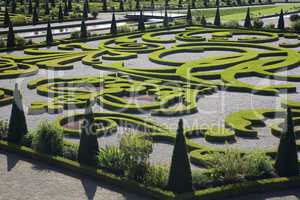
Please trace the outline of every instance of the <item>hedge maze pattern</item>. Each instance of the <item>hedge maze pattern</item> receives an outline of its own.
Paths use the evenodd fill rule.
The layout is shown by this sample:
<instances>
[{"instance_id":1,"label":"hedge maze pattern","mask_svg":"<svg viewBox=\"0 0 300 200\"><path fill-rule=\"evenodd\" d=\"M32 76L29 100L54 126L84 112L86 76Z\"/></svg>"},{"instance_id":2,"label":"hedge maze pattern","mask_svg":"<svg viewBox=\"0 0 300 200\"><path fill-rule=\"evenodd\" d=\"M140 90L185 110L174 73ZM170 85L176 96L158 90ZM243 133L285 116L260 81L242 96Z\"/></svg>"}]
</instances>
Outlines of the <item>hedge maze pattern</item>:
<instances>
[{"instance_id":1,"label":"hedge maze pattern","mask_svg":"<svg viewBox=\"0 0 300 200\"><path fill-rule=\"evenodd\" d=\"M84 108L88 99L109 110L118 112L106 113L96 113L96 121L101 125L98 130L99 136L108 133L114 133L119 126L131 126L149 132L152 138L159 141L173 141L176 133L154 122L132 115L146 112L158 116L173 116L186 115L198 112L197 107L197 102L206 95L222 90L250 93L261 95L276 95L283 93L296 92L296 86L289 82L300 82L300 75L287 75L278 72L294 69L300 65L299 50L300 42L289 42L289 39L296 40L300 39L297 34L278 33L232 29L221 29L197 27L191 27L180 29L174 29L141 33L133 33L123 36L100 40L98 48L91 47L84 43L61 44L57 46L58 50L46 49L24 49L25 56L18 56L10 54L0 56L0 78L15 78L19 76L26 76L36 74L39 68L51 70L65 70L72 69L74 63L80 61L88 67L115 72L105 75L96 75L92 77L70 77L47 79L35 79L29 82L28 88L35 90L37 94L51 98L49 102L32 102L28 114L60 113L68 109ZM205 129L186 129L186 135L193 162L199 165L205 165L205 161L211 151L219 151L219 149L201 145L191 141L192 137L204 137L206 141L217 142L234 141L236 137L257 138L257 132L252 126L266 126L265 119L283 118L284 109L278 110L261 108L254 110L243 110L226 115L224 127L218 127L212 124ZM68 136L78 137L78 124L83 115L79 114L73 116L59 117L56 122ZM223 51L229 53L199 57L195 56L194 60L182 61L168 59L167 56L183 53L201 53ZM136 66L126 66L125 61L138 57L139 54L147 54L149 61L158 64L160 67ZM282 84L256 85L244 82L240 78L255 77L277 80L287 82ZM282 107L291 106L295 115L294 121L296 125L300 124L300 102L288 100L282 100ZM282 122L273 124L269 127L274 136L279 137L282 131ZM0 100L8 102L11 91L1 89ZM281 42L280 38L286 38L286 42ZM300 134L299 129L295 133Z\"/></svg>"}]
</instances>

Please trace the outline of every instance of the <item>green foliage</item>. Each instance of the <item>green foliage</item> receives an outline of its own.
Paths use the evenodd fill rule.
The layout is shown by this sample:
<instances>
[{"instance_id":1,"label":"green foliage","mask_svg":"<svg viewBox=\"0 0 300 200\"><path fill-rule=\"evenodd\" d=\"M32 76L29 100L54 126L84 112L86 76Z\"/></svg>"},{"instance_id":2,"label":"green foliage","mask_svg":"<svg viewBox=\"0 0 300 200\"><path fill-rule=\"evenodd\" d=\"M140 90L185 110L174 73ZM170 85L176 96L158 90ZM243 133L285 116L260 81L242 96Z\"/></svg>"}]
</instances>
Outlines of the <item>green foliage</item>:
<instances>
[{"instance_id":1,"label":"green foliage","mask_svg":"<svg viewBox=\"0 0 300 200\"><path fill-rule=\"evenodd\" d=\"M180 119L177 130L177 134L175 142L175 144L173 152L171 165L168 183L168 189L169 189L175 193L180 193L191 192L193 191L192 180L191 168L189 159L188 154L185 138L183 130L183 123L182 119Z\"/></svg>"},{"instance_id":2,"label":"green foliage","mask_svg":"<svg viewBox=\"0 0 300 200\"><path fill-rule=\"evenodd\" d=\"M143 13L141 10L140 13L138 23L138 30L140 31L144 31L145 29L144 18ZM138 1L140 0L136 0Z\"/></svg>"},{"instance_id":3,"label":"green foliage","mask_svg":"<svg viewBox=\"0 0 300 200\"><path fill-rule=\"evenodd\" d=\"M144 178L144 184L147 186L149 186L161 188L163 189L167 187L168 177L168 173L169 173L167 168L163 166L159 166L159 165L157 166L149 166Z\"/></svg>"},{"instance_id":4,"label":"green foliage","mask_svg":"<svg viewBox=\"0 0 300 200\"><path fill-rule=\"evenodd\" d=\"M236 28L239 27L239 22L235 20L231 20L224 23L225 28L226 27Z\"/></svg>"},{"instance_id":5,"label":"green foliage","mask_svg":"<svg viewBox=\"0 0 300 200\"><path fill-rule=\"evenodd\" d=\"M81 25L80 34L80 38L83 39L88 37L88 34L86 25L84 20L82 20Z\"/></svg>"},{"instance_id":6,"label":"green foliage","mask_svg":"<svg viewBox=\"0 0 300 200\"><path fill-rule=\"evenodd\" d=\"M260 151L255 150L249 152L244 155L239 151L235 149L231 148L226 148L224 152L215 152L209 155L209 159L210 167L213 168L212 173L215 179L217 180L221 179L225 182L229 182L229 183L238 181L243 179L246 177L259 177L265 175L271 176L272 172L274 171L272 166L272 162L270 158L264 153Z\"/></svg>"},{"instance_id":7,"label":"green foliage","mask_svg":"<svg viewBox=\"0 0 300 200\"><path fill-rule=\"evenodd\" d=\"M7 33L7 48L11 48L15 47L15 37L12 23L9 24L9 29Z\"/></svg>"},{"instance_id":8,"label":"green foliage","mask_svg":"<svg viewBox=\"0 0 300 200\"><path fill-rule=\"evenodd\" d=\"M188 25L192 25L192 15L189 3L188 5L187 14L186 18L187 22Z\"/></svg>"},{"instance_id":9,"label":"green foliage","mask_svg":"<svg viewBox=\"0 0 300 200\"><path fill-rule=\"evenodd\" d=\"M22 98L21 94L18 88L18 86L16 83L14 93L14 98L12 106L11 114L9 122L8 138L8 141L18 144L20 144L22 141L24 137L28 132L26 120L23 107Z\"/></svg>"},{"instance_id":10,"label":"green foliage","mask_svg":"<svg viewBox=\"0 0 300 200\"><path fill-rule=\"evenodd\" d=\"M142 138L139 135L131 133L127 133L122 136L119 147L121 152L124 154L125 162L127 163L126 174L131 179L139 181L143 181L144 178L146 173L149 166L149 162L150 154L151 154L153 150L151 141L146 140Z\"/></svg>"},{"instance_id":11,"label":"green foliage","mask_svg":"<svg viewBox=\"0 0 300 200\"><path fill-rule=\"evenodd\" d=\"M127 165L125 155L118 147L114 146L107 146L104 148L100 148L98 158L98 166L114 173L122 175L127 168Z\"/></svg>"},{"instance_id":12,"label":"green foliage","mask_svg":"<svg viewBox=\"0 0 300 200\"><path fill-rule=\"evenodd\" d=\"M115 17L115 13L113 12L112 16L112 20L110 29L110 33L113 35L116 35L118 31L117 30L117 26Z\"/></svg>"},{"instance_id":13,"label":"green foliage","mask_svg":"<svg viewBox=\"0 0 300 200\"><path fill-rule=\"evenodd\" d=\"M4 27L8 27L11 21L10 22L10 18L7 7L5 7L4 21L3 22Z\"/></svg>"},{"instance_id":14,"label":"green foliage","mask_svg":"<svg viewBox=\"0 0 300 200\"><path fill-rule=\"evenodd\" d=\"M298 20L292 23L292 27L295 31L300 32L300 20Z\"/></svg>"},{"instance_id":15,"label":"green foliage","mask_svg":"<svg viewBox=\"0 0 300 200\"><path fill-rule=\"evenodd\" d=\"M8 131L8 122L5 120L0 120L0 139L5 139L7 137Z\"/></svg>"},{"instance_id":16,"label":"green foliage","mask_svg":"<svg viewBox=\"0 0 300 200\"><path fill-rule=\"evenodd\" d=\"M297 152L296 139L294 131L294 127L292 115L291 108L287 107L287 115L286 120L284 126L284 131L281 135L280 142L278 149L276 161L275 165L276 173L280 176L297 176L299 173L298 157Z\"/></svg>"},{"instance_id":17,"label":"green foliage","mask_svg":"<svg viewBox=\"0 0 300 200\"><path fill-rule=\"evenodd\" d=\"M254 28L259 29L263 27L264 26L264 22L259 18L255 18L253 22L253 26Z\"/></svg>"},{"instance_id":18,"label":"green foliage","mask_svg":"<svg viewBox=\"0 0 300 200\"><path fill-rule=\"evenodd\" d=\"M53 41L53 37L50 23L48 20L47 28L46 43L48 46L52 45Z\"/></svg>"},{"instance_id":19,"label":"green foliage","mask_svg":"<svg viewBox=\"0 0 300 200\"><path fill-rule=\"evenodd\" d=\"M38 13L38 9L37 4L35 4L32 17L32 24L35 25L37 24L39 20Z\"/></svg>"},{"instance_id":20,"label":"green foliage","mask_svg":"<svg viewBox=\"0 0 300 200\"><path fill-rule=\"evenodd\" d=\"M61 129L57 128L54 124L49 122L50 121L42 121L34 132L34 137L32 143L34 149L40 152L52 155L62 155L63 151L63 133Z\"/></svg>"},{"instance_id":21,"label":"green foliage","mask_svg":"<svg viewBox=\"0 0 300 200\"><path fill-rule=\"evenodd\" d=\"M63 157L74 161L77 161L78 155L78 148L79 148L78 144L68 142L64 142L63 149Z\"/></svg>"}]
</instances>

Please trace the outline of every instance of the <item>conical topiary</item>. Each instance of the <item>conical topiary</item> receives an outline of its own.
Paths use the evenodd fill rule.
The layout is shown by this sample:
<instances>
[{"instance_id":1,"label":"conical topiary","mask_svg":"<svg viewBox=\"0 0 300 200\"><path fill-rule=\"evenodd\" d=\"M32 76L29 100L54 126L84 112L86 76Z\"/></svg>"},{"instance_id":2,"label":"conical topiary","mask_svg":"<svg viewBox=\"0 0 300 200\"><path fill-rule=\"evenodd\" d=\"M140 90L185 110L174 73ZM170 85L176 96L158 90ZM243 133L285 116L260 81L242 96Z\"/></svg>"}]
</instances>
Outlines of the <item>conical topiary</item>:
<instances>
[{"instance_id":1,"label":"conical topiary","mask_svg":"<svg viewBox=\"0 0 300 200\"><path fill-rule=\"evenodd\" d=\"M86 0L84 1L83 12L83 18L85 21L88 17L88 1Z\"/></svg>"},{"instance_id":2,"label":"conical topiary","mask_svg":"<svg viewBox=\"0 0 300 200\"><path fill-rule=\"evenodd\" d=\"M136 9L137 11L141 9L140 4L140 0L136 0Z\"/></svg>"},{"instance_id":3,"label":"conical topiary","mask_svg":"<svg viewBox=\"0 0 300 200\"><path fill-rule=\"evenodd\" d=\"M46 42L47 46L49 46L53 44L53 38L51 26L49 21L48 20L47 29Z\"/></svg>"},{"instance_id":4,"label":"conical topiary","mask_svg":"<svg viewBox=\"0 0 300 200\"><path fill-rule=\"evenodd\" d=\"M140 13L138 23L138 30L140 31L144 31L145 30L145 26L144 21L143 13L141 10Z\"/></svg>"},{"instance_id":5,"label":"conical topiary","mask_svg":"<svg viewBox=\"0 0 300 200\"><path fill-rule=\"evenodd\" d=\"M4 27L8 27L11 21L10 18L7 7L5 7L4 22L3 21Z\"/></svg>"},{"instance_id":6,"label":"conical topiary","mask_svg":"<svg viewBox=\"0 0 300 200\"><path fill-rule=\"evenodd\" d=\"M192 25L192 15L189 3L188 5L187 14L186 18L187 22L188 25Z\"/></svg>"},{"instance_id":7,"label":"conical topiary","mask_svg":"<svg viewBox=\"0 0 300 200\"><path fill-rule=\"evenodd\" d=\"M50 13L49 5L49 1L47 0L45 2L45 15L49 15Z\"/></svg>"},{"instance_id":8,"label":"conical topiary","mask_svg":"<svg viewBox=\"0 0 300 200\"><path fill-rule=\"evenodd\" d=\"M80 142L79 146L78 155L78 160L80 164L83 164L92 166L96 166L97 164L97 156L99 149L96 132L96 128L94 122L93 114L91 106L89 104L89 100L88 102L88 106L86 109L85 113L85 117L81 126Z\"/></svg>"},{"instance_id":9,"label":"conical topiary","mask_svg":"<svg viewBox=\"0 0 300 200\"><path fill-rule=\"evenodd\" d=\"M277 28L281 30L284 30L285 29L284 16L284 14L282 8L279 16L278 23L278 24Z\"/></svg>"},{"instance_id":10,"label":"conical topiary","mask_svg":"<svg viewBox=\"0 0 300 200\"><path fill-rule=\"evenodd\" d=\"M169 20L167 10L165 7L165 13L163 22L163 26L167 28L168 26L169 28Z\"/></svg>"},{"instance_id":11,"label":"conical topiary","mask_svg":"<svg viewBox=\"0 0 300 200\"><path fill-rule=\"evenodd\" d=\"M221 22L220 13L219 7L217 7L216 12L215 18L214 21L214 25L217 26L221 26Z\"/></svg>"},{"instance_id":12,"label":"conical topiary","mask_svg":"<svg viewBox=\"0 0 300 200\"><path fill-rule=\"evenodd\" d=\"M7 48L11 48L15 47L15 37L12 23L10 21L9 26L9 28L7 34Z\"/></svg>"},{"instance_id":13,"label":"conical topiary","mask_svg":"<svg viewBox=\"0 0 300 200\"><path fill-rule=\"evenodd\" d=\"M8 134L8 138L7 138L9 142L12 142L20 145L24 137L28 132L26 120L24 112L22 100L22 96L19 89L17 84L15 84L14 97L14 101L13 99L11 114L9 123Z\"/></svg>"},{"instance_id":14,"label":"conical topiary","mask_svg":"<svg viewBox=\"0 0 300 200\"><path fill-rule=\"evenodd\" d=\"M71 11L72 11L72 6L73 8L72 4L72 0L68 0L68 10Z\"/></svg>"},{"instance_id":15,"label":"conical topiary","mask_svg":"<svg viewBox=\"0 0 300 200\"><path fill-rule=\"evenodd\" d=\"M65 0L64 3L64 16L69 16L69 11L67 3L67 1Z\"/></svg>"},{"instance_id":16,"label":"conical topiary","mask_svg":"<svg viewBox=\"0 0 300 200\"><path fill-rule=\"evenodd\" d=\"M288 106L287 111L287 115L284 126L282 135L281 136L277 154L277 156L275 164L275 169L276 173L280 176L286 177L295 176L299 175L299 170L298 159L297 150L296 139L294 131L294 126L291 109Z\"/></svg>"},{"instance_id":17,"label":"conical topiary","mask_svg":"<svg viewBox=\"0 0 300 200\"><path fill-rule=\"evenodd\" d=\"M80 34L80 38L83 39L88 37L88 34L86 25L84 20L82 20L81 25Z\"/></svg>"},{"instance_id":18,"label":"conical topiary","mask_svg":"<svg viewBox=\"0 0 300 200\"><path fill-rule=\"evenodd\" d=\"M112 35L116 35L117 33L117 26L115 17L115 13L113 12L112 16L112 20L111 25L110 32Z\"/></svg>"},{"instance_id":19,"label":"conical topiary","mask_svg":"<svg viewBox=\"0 0 300 200\"><path fill-rule=\"evenodd\" d=\"M31 15L33 11L31 10L33 10L32 7L32 0L29 0L28 5L28 14Z\"/></svg>"},{"instance_id":20,"label":"conical topiary","mask_svg":"<svg viewBox=\"0 0 300 200\"><path fill-rule=\"evenodd\" d=\"M206 26L207 24L207 23L206 19L204 15L202 15L201 19L201 23L200 21L201 25Z\"/></svg>"},{"instance_id":21,"label":"conical topiary","mask_svg":"<svg viewBox=\"0 0 300 200\"><path fill-rule=\"evenodd\" d=\"M35 25L37 24L39 20L38 17L38 8L36 3L33 10L32 20L32 24Z\"/></svg>"},{"instance_id":22,"label":"conical topiary","mask_svg":"<svg viewBox=\"0 0 300 200\"><path fill-rule=\"evenodd\" d=\"M249 9L248 7L247 12L244 23L244 27L247 28L251 28L252 27L251 20L250 11L250 7Z\"/></svg>"},{"instance_id":23,"label":"conical topiary","mask_svg":"<svg viewBox=\"0 0 300 200\"><path fill-rule=\"evenodd\" d=\"M120 0L119 9L120 11L124 11L124 1L122 0Z\"/></svg>"},{"instance_id":24,"label":"conical topiary","mask_svg":"<svg viewBox=\"0 0 300 200\"><path fill-rule=\"evenodd\" d=\"M64 21L64 17L62 9L62 5L60 4L59 6L58 19L59 22L63 22Z\"/></svg>"},{"instance_id":25,"label":"conical topiary","mask_svg":"<svg viewBox=\"0 0 300 200\"><path fill-rule=\"evenodd\" d=\"M103 0L102 3L102 9L103 11L107 11L107 0Z\"/></svg>"},{"instance_id":26,"label":"conical topiary","mask_svg":"<svg viewBox=\"0 0 300 200\"><path fill-rule=\"evenodd\" d=\"M185 139L183 127L183 123L182 119L180 119L177 130L177 134L174 148L173 152L171 165L168 183L168 189L169 189L175 193L180 193L191 192L193 191L192 180L191 168Z\"/></svg>"}]
</instances>

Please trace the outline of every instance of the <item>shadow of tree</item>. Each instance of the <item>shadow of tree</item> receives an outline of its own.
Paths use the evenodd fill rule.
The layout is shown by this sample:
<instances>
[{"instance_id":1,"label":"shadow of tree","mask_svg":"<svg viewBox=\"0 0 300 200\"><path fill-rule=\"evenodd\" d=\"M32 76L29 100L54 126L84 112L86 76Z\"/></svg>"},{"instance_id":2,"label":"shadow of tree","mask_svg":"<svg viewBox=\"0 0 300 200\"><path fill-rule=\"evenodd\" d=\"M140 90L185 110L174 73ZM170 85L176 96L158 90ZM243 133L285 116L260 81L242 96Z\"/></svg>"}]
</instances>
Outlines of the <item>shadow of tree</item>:
<instances>
[{"instance_id":1,"label":"shadow of tree","mask_svg":"<svg viewBox=\"0 0 300 200\"><path fill-rule=\"evenodd\" d=\"M2 152L0 152L6 155L7 161L7 169L8 173L10 171L15 167L19 160L17 156L13 154Z\"/></svg>"},{"instance_id":2,"label":"shadow of tree","mask_svg":"<svg viewBox=\"0 0 300 200\"><path fill-rule=\"evenodd\" d=\"M88 200L93 200L98 186L99 185L92 180L88 179L84 177L83 177L81 178L80 179L82 184L85 191L86 197L87 195Z\"/></svg>"}]
</instances>

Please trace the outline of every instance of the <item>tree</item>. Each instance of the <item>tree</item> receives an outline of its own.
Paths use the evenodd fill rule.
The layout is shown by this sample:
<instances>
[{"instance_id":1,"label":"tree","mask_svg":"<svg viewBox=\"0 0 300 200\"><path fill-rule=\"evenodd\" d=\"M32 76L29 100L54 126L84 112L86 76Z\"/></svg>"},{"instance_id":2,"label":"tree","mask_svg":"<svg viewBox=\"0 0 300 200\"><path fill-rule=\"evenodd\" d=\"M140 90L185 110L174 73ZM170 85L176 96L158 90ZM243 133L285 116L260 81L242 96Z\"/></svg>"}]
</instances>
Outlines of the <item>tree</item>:
<instances>
[{"instance_id":1,"label":"tree","mask_svg":"<svg viewBox=\"0 0 300 200\"><path fill-rule=\"evenodd\" d=\"M11 11L12 13L16 13L16 8L17 4L16 6L16 0L12 0L11 3Z\"/></svg>"},{"instance_id":2,"label":"tree","mask_svg":"<svg viewBox=\"0 0 300 200\"><path fill-rule=\"evenodd\" d=\"M7 48L11 48L15 47L15 37L12 23L10 21L9 25L9 29L7 35Z\"/></svg>"},{"instance_id":3,"label":"tree","mask_svg":"<svg viewBox=\"0 0 300 200\"><path fill-rule=\"evenodd\" d=\"M83 14L83 18L85 21L88 17L88 11L89 13L88 8L88 1L86 0L84 1Z\"/></svg>"},{"instance_id":4,"label":"tree","mask_svg":"<svg viewBox=\"0 0 300 200\"><path fill-rule=\"evenodd\" d=\"M168 26L169 28L169 20L167 10L165 7L165 13L163 22L163 26L167 28Z\"/></svg>"},{"instance_id":5,"label":"tree","mask_svg":"<svg viewBox=\"0 0 300 200\"><path fill-rule=\"evenodd\" d=\"M119 9L120 11L124 11L124 1L122 0L120 0Z\"/></svg>"},{"instance_id":6,"label":"tree","mask_svg":"<svg viewBox=\"0 0 300 200\"><path fill-rule=\"evenodd\" d=\"M81 126L80 143L79 142L78 159L79 163L92 166L96 166L97 162L97 155L99 151L99 149L96 132L96 128L94 124L94 119L92 110L90 105L87 106L85 113L85 118Z\"/></svg>"},{"instance_id":7,"label":"tree","mask_svg":"<svg viewBox=\"0 0 300 200\"><path fill-rule=\"evenodd\" d=\"M115 17L115 13L113 12L112 16L112 20L110 29L110 33L113 35L116 35L117 33L117 26Z\"/></svg>"},{"instance_id":8,"label":"tree","mask_svg":"<svg viewBox=\"0 0 300 200\"><path fill-rule=\"evenodd\" d=\"M187 16L186 17L187 23L188 25L192 25L192 16L190 6L188 3Z\"/></svg>"},{"instance_id":9,"label":"tree","mask_svg":"<svg viewBox=\"0 0 300 200\"><path fill-rule=\"evenodd\" d=\"M251 28L252 27L251 20L250 11L250 7L249 9L248 7L247 12L244 23L244 27L247 28Z\"/></svg>"},{"instance_id":10,"label":"tree","mask_svg":"<svg viewBox=\"0 0 300 200\"><path fill-rule=\"evenodd\" d=\"M178 8L182 8L182 0L179 0L178 3Z\"/></svg>"},{"instance_id":11,"label":"tree","mask_svg":"<svg viewBox=\"0 0 300 200\"><path fill-rule=\"evenodd\" d=\"M32 13L32 9L33 11L32 6L32 0L29 0L28 5L28 14L31 15Z\"/></svg>"},{"instance_id":12,"label":"tree","mask_svg":"<svg viewBox=\"0 0 300 200\"><path fill-rule=\"evenodd\" d=\"M136 10L140 10L140 0L136 0Z\"/></svg>"},{"instance_id":13,"label":"tree","mask_svg":"<svg viewBox=\"0 0 300 200\"><path fill-rule=\"evenodd\" d=\"M144 31L145 30L145 26L144 21L143 13L141 10L140 13L138 23L138 30L140 31Z\"/></svg>"},{"instance_id":14,"label":"tree","mask_svg":"<svg viewBox=\"0 0 300 200\"><path fill-rule=\"evenodd\" d=\"M53 41L53 37L50 23L48 20L47 29L46 42L47 46L48 46L52 45Z\"/></svg>"},{"instance_id":15,"label":"tree","mask_svg":"<svg viewBox=\"0 0 300 200\"><path fill-rule=\"evenodd\" d=\"M200 23L202 24L200 25L206 26L207 24L207 23L206 19L204 15L202 15Z\"/></svg>"},{"instance_id":16,"label":"tree","mask_svg":"<svg viewBox=\"0 0 300 200\"><path fill-rule=\"evenodd\" d=\"M35 25L38 23L39 20L38 17L39 19L38 14L38 8L36 3L33 10L32 20L32 24Z\"/></svg>"},{"instance_id":17,"label":"tree","mask_svg":"<svg viewBox=\"0 0 300 200\"><path fill-rule=\"evenodd\" d=\"M11 22L7 7L5 7L4 22L3 21L4 27L8 27Z\"/></svg>"},{"instance_id":18,"label":"tree","mask_svg":"<svg viewBox=\"0 0 300 200\"><path fill-rule=\"evenodd\" d=\"M165 8L168 8L169 6L169 0L165 0Z\"/></svg>"},{"instance_id":19,"label":"tree","mask_svg":"<svg viewBox=\"0 0 300 200\"><path fill-rule=\"evenodd\" d=\"M45 2L45 15L49 15L50 13L49 5L49 1L47 0Z\"/></svg>"},{"instance_id":20,"label":"tree","mask_svg":"<svg viewBox=\"0 0 300 200\"><path fill-rule=\"evenodd\" d=\"M214 21L214 25L217 26L221 26L220 12L219 7L217 7L216 12L215 18Z\"/></svg>"},{"instance_id":21,"label":"tree","mask_svg":"<svg viewBox=\"0 0 300 200\"><path fill-rule=\"evenodd\" d=\"M59 22L63 22L64 21L64 17L62 9L62 5L60 4L59 6L58 19Z\"/></svg>"},{"instance_id":22,"label":"tree","mask_svg":"<svg viewBox=\"0 0 300 200\"><path fill-rule=\"evenodd\" d=\"M281 30L284 30L285 29L284 16L284 14L282 8L279 16L278 23L278 24L277 28Z\"/></svg>"},{"instance_id":23,"label":"tree","mask_svg":"<svg viewBox=\"0 0 300 200\"><path fill-rule=\"evenodd\" d=\"M67 3L67 1L64 1L64 16L69 16L69 11Z\"/></svg>"},{"instance_id":24,"label":"tree","mask_svg":"<svg viewBox=\"0 0 300 200\"><path fill-rule=\"evenodd\" d=\"M103 11L107 11L107 0L102 0L103 4L102 7Z\"/></svg>"},{"instance_id":25,"label":"tree","mask_svg":"<svg viewBox=\"0 0 300 200\"><path fill-rule=\"evenodd\" d=\"M181 118L178 125L176 138L173 152L171 165L168 183L168 188L175 193L180 193L191 192L193 191L192 180L191 168L185 139L183 127L183 122Z\"/></svg>"},{"instance_id":26,"label":"tree","mask_svg":"<svg viewBox=\"0 0 300 200\"><path fill-rule=\"evenodd\" d=\"M276 159L275 166L276 173L280 176L287 176L285 177L293 176L297 176L299 173L298 157L297 152L296 139L294 131L294 127L293 118L291 110L288 106L287 110L287 114L283 130L283 132L281 136Z\"/></svg>"},{"instance_id":27,"label":"tree","mask_svg":"<svg viewBox=\"0 0 300 200\"><path fill-rule=\"evenodd\" d=\"M151 9L154 10L155 9L155 5L154 0L151 0Z\"/></svg>"},{"instance_id":28,"label":"tree","mask_svg":"<svg viewBox=\"0 0 300 200\"><path fill-rule=\"evenodd\" d=\"M204 0L203 4L204 2L204 6L205 8L209 7L209 0Z\"/></svg>"},{"instance_id":29,"label":"tree","mask_svg":"<svg viewBox=\"0 0 300 200\"><path fill-rule=\"evenodd\" d=\"M196 0L192 0L191 2L192 2L191 6L193 10L194 9L196 8Z\"/></svg>"},{"instance_id":30,"label":"tree","mask_svg":"<svg viewBox=\"0 0 300 200\"><path fill-rule=\"evenodd\" d=\"M88 37L88 34L86 25L84 20L82 20L81 25L80 34L80 38L83 39Z\"/></svg>"},{"instance_id":31,"label":"tree","mask_svg":"<svg viewBox=\"0 0 300 200\"><path fill-rule=\"evenodd\" d=\"M220 5L220 1L218 0L216 0L216 7L219 7Z\"/></svg>"},{"instance_id":32,"label":"tree","mask_svg":"<svg viewBox=\"0 0 300 200\"><path fill-rule=\"evenodd\" d=\"M14 142L12 143L20 144L22 141L24 137L28 132L26 120L24 112L22 100L22 96L19 89L17 84L15 84L14 96L14 100L13 100L11 113L8 130L8 138L7 138L9 142Z\"/></svg>"},{"instance_id":33,"label":"tree","mask_svg":"<svg viewBox=\"0 0 300 200\"><path fill-rule=\"evenodd\" d=\"M72 0L68 0L68 10L71 11L72 11Z\"/></svg>"}]
</instances>

